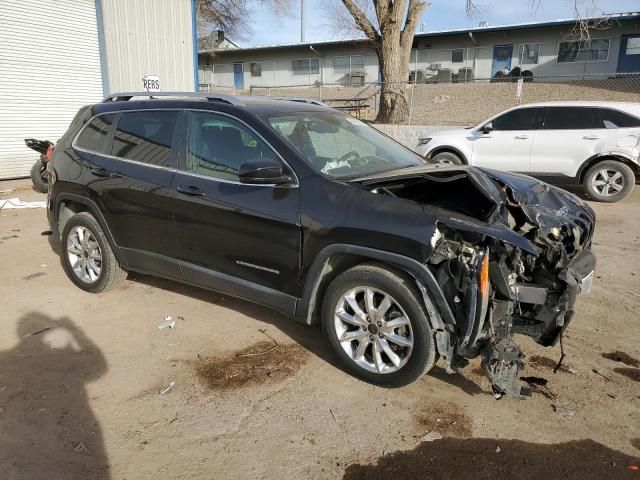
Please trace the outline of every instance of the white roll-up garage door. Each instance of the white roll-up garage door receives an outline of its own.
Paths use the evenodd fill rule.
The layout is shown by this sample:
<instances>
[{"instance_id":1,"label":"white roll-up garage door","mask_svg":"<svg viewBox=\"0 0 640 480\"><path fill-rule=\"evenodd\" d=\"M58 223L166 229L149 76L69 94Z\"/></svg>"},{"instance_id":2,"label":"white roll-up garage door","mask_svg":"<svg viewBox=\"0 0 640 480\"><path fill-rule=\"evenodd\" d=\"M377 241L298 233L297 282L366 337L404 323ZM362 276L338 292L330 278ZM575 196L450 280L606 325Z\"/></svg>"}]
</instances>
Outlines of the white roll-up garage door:
<instances>
[{"instance_id":1,"label":"white roll-up garage door","mask_svg":"<svg viewBox=\"0 0 640 480\"><path fill-rule=\"evenodd\" d=\"M28 149L22 139L31 137L56 141L64 133L80 106L99 101L102 96L102 82L95 0L0 0L0 179L27 176L34 161L38 158L38 154Z\"/></svg>"}]
</instances>

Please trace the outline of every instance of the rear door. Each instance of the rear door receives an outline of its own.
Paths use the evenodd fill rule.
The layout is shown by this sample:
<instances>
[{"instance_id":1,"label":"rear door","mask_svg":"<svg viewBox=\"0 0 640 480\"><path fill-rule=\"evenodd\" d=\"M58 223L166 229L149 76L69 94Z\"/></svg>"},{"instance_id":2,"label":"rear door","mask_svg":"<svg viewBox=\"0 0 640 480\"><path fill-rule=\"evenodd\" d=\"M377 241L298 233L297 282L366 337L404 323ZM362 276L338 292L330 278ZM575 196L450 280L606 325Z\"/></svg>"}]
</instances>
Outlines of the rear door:
<instances>
[{"instance_id":1,"label":"rear door","mask_svg":"<svg viewBox=\"0 0 640 480\"><path fill-rule=\"evenodd\" d=\"M481 129L474 132L472 139L472 165L521 173L528 173L532 145L541 116L542 108L531 107L512 110L501 115L488 122L494 129L488 133L483 133Z\"/></svg>"},{"instance_id":2,"label":"rear door","mask_svg":"<svg viewBox=\"0 0 640 480\"><path fill-rule=\"evenodd\" d=\"M544 118L541 128L537 133L533 143L531 159L531 174L542 178L548 177L555 183L572 182L583 162L601 151L606 139L607 133L604 129L599 127L596 109L591 107L562 106L545 107Z\"/></svg>"},{"instance_id":3,"label":"rear door","mask_svg":"<svg viewBox=\"0 0 640 480\"><path fill-rule=\"evenodd\" d=\"M230 293L285 310L291 309L295 298L300 257L299 192L297 187L282 187L244 184L239 181L238 170L243 163L262 158L282 160L258 133L243 122L226 114L206 111L189 112L186 146L181 149L178 171L173 181L176 193L175 224L181 266L186 279L190 282ZM283 161L283 169L289 169Z\"/></svg>"},{"instance_id":4,"label":"rear door","mask_svg":"<svg viewBox=\"0 0 640 480\"><path fill-rule=\"evenodd\" d=\"M82 147L83 132L79 136L77 142L81 149L86 168L88 194L98 205L105 218L116 243L120 246L129 264L136 268L151 272L180 277L173 223L171 187L175 169L175 154L171 151L180 115L179 110L146 110L118 113L105 146L101 154L88 153Z\"/></svg>"}]
</instances>

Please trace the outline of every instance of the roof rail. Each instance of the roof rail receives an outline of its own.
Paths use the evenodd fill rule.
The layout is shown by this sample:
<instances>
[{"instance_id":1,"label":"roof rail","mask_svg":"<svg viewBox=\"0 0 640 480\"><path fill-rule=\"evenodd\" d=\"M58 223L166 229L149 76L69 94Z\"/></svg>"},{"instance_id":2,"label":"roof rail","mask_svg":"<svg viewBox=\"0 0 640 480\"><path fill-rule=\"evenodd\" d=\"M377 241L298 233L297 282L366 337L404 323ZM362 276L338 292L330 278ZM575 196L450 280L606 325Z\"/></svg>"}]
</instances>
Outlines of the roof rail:
<instances>
[{"instance_id":1,"label":"roof rail","mask_svg":"<svg viewBox=\"0 0 640 480\"><path fill-rule=\"evenodd\" d=\"M278 100L292 101L301 103L305 103L314 105L323 106L329 106L320 100L312 98L304 97L297 97L275 96L259 96L259 98L263 98L267 99Z\"/></svg>"},{"instance_id":2,"label":"roof rail","mask_svg":"<svg viewBox=\"0 0 640 480\"><path fill-rule=\"evenodd\" d=\"M210 101L221 102L239 106L245 106L245 104L237 97L229 95L209 93L199 92L123 92L111 94L103 99L103 103L121 101L128 101L135 97L148 97L149 99L153 99L161 97L183 97L199 99L204 99Z\"/></svg>"}]
</instances>

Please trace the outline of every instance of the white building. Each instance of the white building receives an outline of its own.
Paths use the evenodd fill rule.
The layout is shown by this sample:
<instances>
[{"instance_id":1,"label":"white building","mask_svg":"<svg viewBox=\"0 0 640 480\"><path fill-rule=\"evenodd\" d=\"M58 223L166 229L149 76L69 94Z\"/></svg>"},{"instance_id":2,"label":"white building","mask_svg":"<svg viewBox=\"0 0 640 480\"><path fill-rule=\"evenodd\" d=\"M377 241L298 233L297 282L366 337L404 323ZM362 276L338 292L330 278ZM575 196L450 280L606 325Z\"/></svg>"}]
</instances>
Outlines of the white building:
<instances>
[{"instance_id":1,"label":"white building","mask_svg":"<svg viewBox=\"0 0 640 480\"><path fill-rule=\"evenodd\" d=\"M24 145L23 139L31 137L56 141L64 132L80 106L100 101L107 94L120 91L141 91L143 75L158 75L162 90L193 91L197 83L197 54L195 28L195 0L0 0L0 135L0 179L26 176L38 155Z\"/></svg>"},{"instance_id":2,"label":"white building","mask_svg":"<svg viewBox=\"0 0 640 480\"><path fill-rule=\"evenodd\" d=\"M640 13L609 15L606 25L591 31L591 42L578 42L572 32L576 24L576 19L497 26L480 26L475 28L416 33L411 58L411 80L463 81L489 79L498 71L509 70L517 66L532 73L535 80L550 77L580 78L590 75L640 72ZM199 57L200 89L223 88L244 89L263 86L344 85L374 82L379 80L378 60L369 43L362 39L263 46L223 50L201 51Z\"/></svg>"}]
</instances>

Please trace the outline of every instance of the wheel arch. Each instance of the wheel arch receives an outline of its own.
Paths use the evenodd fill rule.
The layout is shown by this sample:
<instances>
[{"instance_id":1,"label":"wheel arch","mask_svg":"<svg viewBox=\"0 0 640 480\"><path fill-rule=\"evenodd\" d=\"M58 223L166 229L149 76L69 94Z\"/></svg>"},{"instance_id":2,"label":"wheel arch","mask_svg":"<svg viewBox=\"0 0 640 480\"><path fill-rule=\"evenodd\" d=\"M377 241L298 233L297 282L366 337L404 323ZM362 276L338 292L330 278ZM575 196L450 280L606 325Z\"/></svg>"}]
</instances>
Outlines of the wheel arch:
<instances>
[{"instance_id":1,"label":"wheel arch","mask_svg":"<svg viewBox=\"0 0 640 480\"><path fill-rule=\"evenodd\" d=\"M608 153L603 153L591 157L582 164L578 170L576 177L579 184L583 183L585 175L590 168L598 163L608 160L618 161L627 165L631 168L637 177L640 176L640 166L630 158L620 154Z\"/></svg>"},{"instance_id":2,"label":"wheel arch","mask_svg":"<svg viewBox=\"0 0 640 480\"><path fill-rule=\"evenodd\" d=\"M426 158L430 160L436 155L440 153L445 153L445 152L454 154L459 157L462 161L465 166L469 164L467 157L461 150L456 147L449 145L444 145L436 147L429 152Z\"/></svg>"},{"instance_id":3,"label":"wheel arch","mask_svg":"<svg viewBox=\"0 0 640 480\"><path fill-rule=\"evenodd\" d=\"M116 258L125 269L127 265L126 259L115 241L107 223L98 206L89 198L79 195L71 193L60 193L55 197L54 208L54 212L55 226L57 230L55 233L60 239L67 221L75 214L82 212L88 212L94 217L102 229L109 244Z\"/></svg>"},{"instance_id":4,"label":"wheel arch","mask_svg":"<svg viewBox=\"0 0 640 480\"><path fill-rule=\"evenodd\" d=\"M317 256L307 272L303 285L301 298L297 301L295 316L296 320L309 325L318 322L320 312L317 307L321 305L321 300L329 284L341 273L354 266L365 263L375 263L398 273L411 276L422 295L421 302L426 309L433 331L452 331L455 320L443 293L432 274L427 267L414 259L390 252L359 246L347 244L333 244L324 248Z\"/></svg>"}]
</instances>

